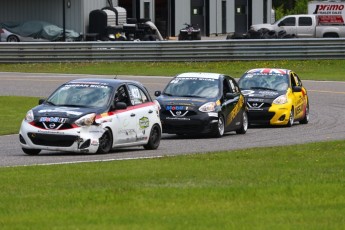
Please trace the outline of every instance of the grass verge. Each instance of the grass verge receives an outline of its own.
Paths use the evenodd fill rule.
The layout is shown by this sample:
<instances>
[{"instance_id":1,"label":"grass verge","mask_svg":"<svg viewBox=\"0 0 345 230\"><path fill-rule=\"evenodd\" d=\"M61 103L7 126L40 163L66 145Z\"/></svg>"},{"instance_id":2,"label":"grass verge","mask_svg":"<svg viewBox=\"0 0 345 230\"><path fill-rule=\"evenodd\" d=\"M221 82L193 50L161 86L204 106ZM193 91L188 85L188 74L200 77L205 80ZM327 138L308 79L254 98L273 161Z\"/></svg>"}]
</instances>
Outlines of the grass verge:
<instances>
[{"instance_id":1,"label":"grass verge","mask_svg":"<svg viewBox=\"0 0 345 230\"><path fill-rule=\"evenodd\" d=\"M2 114L0 117L0 123L1 127L0 131L0 135L14 134L19 132L21 122L25 116L27 111L38 104L38 98L32 97L10 96L0 96L0 113Z\"/></svg>"},{"instance_id":2,"label":"grass verge","mask_svg":"<svg viewBox=\"0 0 345 230\"><path fill-rule=\"evenodd\" d=\"M334 141L285 147L257 148L227 152L220 152L209 154L200 154L144 160L121 161L44 166L0 168L1 191L0 222L1 229L185 229L343 229L345 223L344 162L345 141Z\"/></svg>"},{"instance_id":3,"label":"grass verge","mask_svg":"<svg viewBox=\"0 0 345 230\"><path fill-rule=\"evenodd\" d=\"M300 75L301 79L316 80L327 80L344 81L345 60L280 60L276 61L234 61L212 62L131 62L94 62L72 63L45 63L23 64L0 64L0 72L19 72L42 73L56 73L79 74L130 75L163 76L172 76L182 72L192 71L201 72L217 72L227 74L237 78L241 76L248 69L264 67L284 68L291 69Z\"/></svg>"}]
</instances>

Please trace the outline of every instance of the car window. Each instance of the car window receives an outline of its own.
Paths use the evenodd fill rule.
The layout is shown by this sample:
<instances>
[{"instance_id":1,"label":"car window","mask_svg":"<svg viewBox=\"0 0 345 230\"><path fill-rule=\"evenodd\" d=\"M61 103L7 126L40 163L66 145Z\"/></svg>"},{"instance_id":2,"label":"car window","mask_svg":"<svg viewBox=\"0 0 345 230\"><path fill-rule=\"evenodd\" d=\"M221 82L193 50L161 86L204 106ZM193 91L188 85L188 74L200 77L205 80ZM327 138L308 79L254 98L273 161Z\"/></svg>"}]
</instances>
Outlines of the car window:
<instances>
[{"instance_id":1,"label":"car window","mask_svg":"<svg viewBox=\"0 0 345 230\"><path fill-rule=\"evenodd\" d=\"M241 90L258 89L265 89L269 90L282 91L286 90L289 86L289 75L283 74L255 74L249 73L245 75L239 80L239 86Z\"/></svg>"},{"instance_id":2,"label":"car window","mask_svg":"<svg viewBox=\"0 0 345 230\"><path fill-rule=\"evenodd\" d=\"M302 87L302 82L298 76L298 75L294 73L293 75L295 79L296 83L296 85Z\"/></svg>"},{"instance_id":3,"label":"car window","mask_svg":"<svg viewBox=\"0 0 345 230\"><path fill-rule=\"evenodd\" d=\"M223 84L223 94L225 95L227 93L231 93L232 91L230 88L229 83L230 85L229 80L230 79L224 79Z\"/></svg>"},{"instance_id":4,"label":"car window","mask_svg":"<svg viewBox=\"0 0 345 230\"><path fill-rule=\"evenodd\" d=\"M299 20L299 26L310 26L312 25L312 21L311 17L300 17Z\"/></svg>"},{"instance_id":5,"label":"car window","mask_svg":"<svg viewBox=\"0 0 345 230\"><path fill-rule=\"evenodd\" d=\"M163 93L167 95L173 96L188 97L194 97L211 98L215 97L220 94L219 93L219 80L211 78L184 77L178 77L169 82Z\"/></svg>"},{"instance_id":6,"label":"car window","mask_svg":"<svg viewBox=\"0 0 345 230\"><path fill-rule=\"evenodd\" d=\"M280 25L283 26L295 26L296 22L296 21L295 17L291 17L287 18L282 21L281 21Z\"/></svg>"},{"instance_id":7,"label":"car window","mask_svg":"<svg viewBox=\"0 0 345 230\"><path fill-rule=\"evenodd\" d=\"M229 81L232 93L238 93L240 91L238 86L236 82L234 81L236 80L230 79L229 80Z\"/></svg>"},{"instance_id":8,"label":"car window","mask_svg":"<svg viewBox=\"0 0 345 230\"><path fill-rule=\"evenodd\" d=\"M115 94L115 102L123 102L127 104L127 106L131 105L130 100L130 98L125 85L121 85L117 90Z\"/></svg>"},{"instance_id":9,"label":"car window","mask_svg":"<svg viewBox=\"0 0 345 230\"><path fill-rule=\"evenodd\" d=\"M297 86L297 84L296 80L294 76L295 75L291 73L290 76L291 81L291 85L292 87Z\"/></svg>"},{"instance_id":10,"label":"car window","mask_svg":"<svg viewBox=\"0 0 345 230\"><path fill-rule=\"evenodd\" d=\"M47 100L47 101L56 105L67 106L72 106L93 107L101 107L106 106L109 100L112 91L111 87L106 85L98 84L70 83L72 84L66 84L61 87L52 94Z\"/></svg>"},{"instance_id":11,"label":"car window","mask_svg":"<svg viewBox=\"0 0 345 230\"><path fill-rule=\"evenodd\" d=\"M131 102L134 105L136 105L144 103L149 101L148 96L143 90L136 86L131 84L128 85L128 86L130 94Z\"/></svg>"}]
</instances>

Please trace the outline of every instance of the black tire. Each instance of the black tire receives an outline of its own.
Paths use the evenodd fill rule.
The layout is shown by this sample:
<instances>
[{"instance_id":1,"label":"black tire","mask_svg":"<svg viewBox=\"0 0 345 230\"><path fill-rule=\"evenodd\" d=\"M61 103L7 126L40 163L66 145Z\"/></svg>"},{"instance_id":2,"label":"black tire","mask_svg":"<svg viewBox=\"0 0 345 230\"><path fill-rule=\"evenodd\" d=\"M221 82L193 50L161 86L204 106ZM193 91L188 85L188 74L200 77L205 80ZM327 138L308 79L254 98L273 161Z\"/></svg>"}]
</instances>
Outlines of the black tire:
<instances>
[{"instance_id":1,"label":"black tire","mask_svg":"<svg viewBox=\"0 0 345 230\"><path fill-rule=\"evenodd\" d=\"M243 111L243 114L241 128L237 130L236 131L237 134L245 134L247 132L248 126L248 118L246 110L244 113Z\"/></svg>"},{"instance_id":2,"label":"black tire","mask_svg":"<svg viewBox=\"0 0 345 230\"><path fill-rule=\"evenodd\" d=\"M293 125L294 121L294 108L292 108L290 112L289 119L289 120L286 126L289 127L291 127Z\"/></svg>"},{"instance_id":3,"label":"black tire","mask_svg":"<svg viewBox=\"0 0 345 230\"><path fill-rule=\"evenodd\" d=\"M99 140L99 147L97 151L97 154L104 154L109 153L112 148L113 143L113 139L111 131L108 129L106 129L106 130L103 134Z\"/></svg>"},{"instance_id":4,"label":"black tire","mask_svg":"<svg viewBox=\"0 0 345 230\"><path fill-rule=\"evenodd\" d=\"M156 125L153 126L150 133L149 139L147 144L143 145L144 149L148 150L152 150L157 149L160 144L161 136L161 130L160 126L156 124Z\"/></svg>"},{"instance_id":5,"label":"black tire","mask_svg":"<svg viewBox=\"0 0 345 230\"><path fill-rule=\"evenodd\" d=\"M18 37L14 35L10 35L9 37L8 35L7 42L19 42L20 41Z\"/></svg>"},{"instance_id":6,"label":"black tire","mask_svg":"<svg viewBox=\"0 0 345 230\"><path fill-rule=\"evenodd\" d=\"M37 155L42 151L39 149L30 149L22 148L23 152L28 155Z\"/></svg>"},{"instance_id":7,"label":"black tire","mask_svg":"<svg viewBox=\"0 0 345 230\"><path fill-rule=\"evenodd\" d=\"M298 122L301 124L308 124L309 120L309 102L306 107L305 114L304 118Z\"/></svg>"},{"instance_id":8,"label":"black tire","mask_svg":"<svg viewBox=\"0 0 345 230\"><path fill-rule=\"evenodd\" d=\"M217 128L215 129L213 135L211 136L218 138L222 137L224 135L225 129L225 124L224 117L221 115L219 115Z\"/></svg>"}]
</instances>

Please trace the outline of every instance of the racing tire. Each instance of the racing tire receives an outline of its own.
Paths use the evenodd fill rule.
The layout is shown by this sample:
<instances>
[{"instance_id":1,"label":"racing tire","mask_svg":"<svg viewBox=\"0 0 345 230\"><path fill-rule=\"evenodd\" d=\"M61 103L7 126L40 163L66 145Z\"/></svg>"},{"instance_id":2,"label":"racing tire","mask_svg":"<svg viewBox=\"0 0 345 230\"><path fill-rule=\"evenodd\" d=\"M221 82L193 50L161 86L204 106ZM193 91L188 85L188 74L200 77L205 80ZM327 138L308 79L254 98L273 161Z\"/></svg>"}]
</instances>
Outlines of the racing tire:
<instances>
[{"instance_id":1,"label":"racing tire","mask_svg":"<svg viewBox=\"0 0 345 230\"><path fill-rule=\"evenodd\" d=\"M7 42L19 42L20 41L18 37L14 35L10 35L7 39Z\"/></svg>"},{"instance_id":2,"label":"racing tire","mask_svg":"<svg viewBox=\"0 0 345 230\"><path fill-rule=\"evenodd\" d=\"M294 109L292 108L290 112L289 118L288 122L286 126L288 127L292 127L292 126L294 122Z\"/></svg>"},{"instance_id":3,"label":"racing tire","mask_svg":"<svg viewBox=\"0 0 345 230\"><path fill-rule=\"evenodd\" d=\"M108 129L106 129L106 130L101 137L100 139L99 137L99 147L97 151L97 154L105 154L109 153L112 148L113 140L112 134L110 130Z\"/></svg>"},{"instance_id":4,"label":"racing tire","mask_svg":"<svg viewBox=\"0 0 345 230\"><path fill-rule=\"evenodd\" d=\"M248 126L248 119L247 112L243 112L243 114L241 128L237 130L236 131L237 134L245 134L247 132Z\"/></svg>"},{"instance_id":5,"label":"racing tire","mask_svg":"<svg viewBox=\"0 0 345 230\"><path fill-rule=\"evenodd\" d=\"M301 124L308 124L309 120L309 103L308 103L305 110L305 114L303 119L298 122Z\"/></svg>"},{"instance_id":6,"label":"racing tire","mask_svg":"<svg viewBox=\"0 0 345 230\"><path fill-rule=\"evenodd\" d=\"M219 115L217 128L215 130L213 134L214 137L219 138L223 136L225 131L225 124L224 117L221 115Z\"/></svg>"},{"instance_id":7,"label":"racing tire","mask_svg":"<svg viewBox=\"0 0 345 230\"><path fill-rule=\"evenodd\" d=\"M161 128L157 124L153 126L150 133L149 139L147 144L143 145L144 149L149 150L153 150L157 149L160 144L161 136Z\"/></svg>"},{"instance_id":8,"label":"racing tire","mask_svg":"<svg viewBox=\"0 0 345 230\"><path fill-rule=\"evenodd\" d=\"M32 149L22 148L23 152L28 155L33 155L31 156L35 155L37 155L42 151L39 149Z\"/></svg>"}]
</instances>

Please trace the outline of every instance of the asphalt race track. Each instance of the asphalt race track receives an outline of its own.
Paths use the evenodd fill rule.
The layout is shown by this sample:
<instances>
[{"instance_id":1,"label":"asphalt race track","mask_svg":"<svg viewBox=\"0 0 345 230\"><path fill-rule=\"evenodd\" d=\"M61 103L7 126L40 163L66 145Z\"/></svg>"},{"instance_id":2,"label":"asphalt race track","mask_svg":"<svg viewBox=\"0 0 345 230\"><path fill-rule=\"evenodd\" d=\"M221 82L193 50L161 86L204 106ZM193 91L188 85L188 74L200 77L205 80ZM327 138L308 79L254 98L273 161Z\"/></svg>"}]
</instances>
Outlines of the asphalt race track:
<instances>
[{"instance_id":1,"label":"asphalt race track","mask_svg":"<svg viewBox=\"0 0 345 230\"><path fill-rule=\"evenodd\" d=\"M301 76L302 80L308 91L310 102L310 122L306 125L301 125L297 123L292 128L276 127L260 127L250 128L245 135L236 135L235 132L226 134L221 138L216 139L212 138L195 138L191 137L185 138L164 134L159 147L157 150L148 151L140 147L116 150L108 154L100 155L89 155L70 153L51 152L43 151L37 156L28 156L22 152L19 144L18 135L0 136L0 167L10 166L67 163L98 161L123 160L137 158L144 158L168 156L190 153L201 153L217 151L241 149L254 147L269 146L280 146L298 144L312 142L334 140L345 140L345 82L303 81L303 76ZM21 96L27 96L46 97L61 84L69 80L84 77L103 77L98 75L75 75L41 74L7 73L0 73L0 96L16 95ZM170 78L166 77L130 76L120 76L117 78L126 78L140 81L146 86L152 95L155 90L162 90ZM107 78L111 78L114 76L102 76Z\"/></svg>"}]
</instances>

